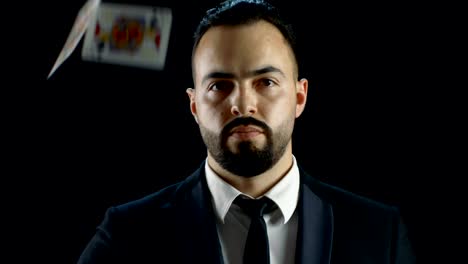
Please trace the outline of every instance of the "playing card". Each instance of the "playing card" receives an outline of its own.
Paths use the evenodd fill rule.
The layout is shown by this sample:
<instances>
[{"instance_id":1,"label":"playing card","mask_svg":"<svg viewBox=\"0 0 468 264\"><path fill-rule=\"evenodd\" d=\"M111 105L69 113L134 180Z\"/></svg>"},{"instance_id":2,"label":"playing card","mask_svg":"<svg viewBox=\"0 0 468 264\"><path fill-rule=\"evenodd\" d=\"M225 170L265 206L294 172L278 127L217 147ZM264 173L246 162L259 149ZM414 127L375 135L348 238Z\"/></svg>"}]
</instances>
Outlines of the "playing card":
<instances>
[{"instance_id":1,"label":"playing card","mask_svg":"<svg viewBox=\"0 0 468 264\"><path fill-rule=\"evenodd\" d=\"M85 4L79 11L71 31L67 39L65 44L60 53L54 65L47 78L47 80L70 55L74 50L84 34L88 27L89 22L92 20L99 5L100 0L88 0Z\"/></svg>"},{"instance_id":2,"label":"playing card","mask_svg":"<svg viewBox=\"0 0 468 264\"><path fill-rule=\"evenodd\" d=\"M172 13L170 8L160 7L127 5L123 4L109 3L101 3L94 18L90 23L86 32L82 52L82 59L89 61L118 64L160 70L164 68L170 34L172 19Z\"/></svg>"}]
</instances>

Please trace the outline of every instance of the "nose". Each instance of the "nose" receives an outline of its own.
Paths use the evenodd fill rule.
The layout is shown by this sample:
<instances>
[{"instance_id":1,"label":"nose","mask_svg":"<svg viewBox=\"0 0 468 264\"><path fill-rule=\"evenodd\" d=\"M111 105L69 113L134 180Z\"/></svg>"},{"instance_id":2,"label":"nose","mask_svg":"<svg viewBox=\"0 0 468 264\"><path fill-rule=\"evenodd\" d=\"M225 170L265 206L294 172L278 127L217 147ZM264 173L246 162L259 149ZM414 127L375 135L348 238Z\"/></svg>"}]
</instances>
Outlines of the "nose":
<instances>
[{"instance_id":1,"label":"nose","mask_svg":"<svg viewBox=\"0 0 468 264\"><path fill-rule=\"evenodd\" d=\"M231 109L231 114L237 117L250 116L254 115L257 111L257 100L254 91L252 91L247 87L239 87L238 92L233 94Z\"/></svg>"}]
</instances>

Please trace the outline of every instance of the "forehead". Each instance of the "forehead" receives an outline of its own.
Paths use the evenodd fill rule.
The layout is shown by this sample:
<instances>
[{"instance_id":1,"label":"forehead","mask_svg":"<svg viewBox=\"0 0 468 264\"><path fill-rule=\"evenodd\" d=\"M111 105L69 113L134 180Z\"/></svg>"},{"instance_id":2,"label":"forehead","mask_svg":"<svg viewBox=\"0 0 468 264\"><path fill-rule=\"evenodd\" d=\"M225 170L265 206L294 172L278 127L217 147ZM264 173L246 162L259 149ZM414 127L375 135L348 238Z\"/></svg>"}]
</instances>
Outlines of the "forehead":
<instances>
[{"instance_id":1,"label":"forehead","mask_svg":"<svg viewBox=\"0 0 468 264\"><path fill-rule=\"evenodd\" d=\"M195 77L197 80L200 76L212 71L222 71L237 74L250 71L267 66L272 66L281 69L283 72L292 74L293 66L293 60L292 51L286 40L278 29L273 25L265 21L259 21L244 25L228 26L224 25L211 28L203 35L195 51L193 64Z\"/></svg>"}]
</instances>

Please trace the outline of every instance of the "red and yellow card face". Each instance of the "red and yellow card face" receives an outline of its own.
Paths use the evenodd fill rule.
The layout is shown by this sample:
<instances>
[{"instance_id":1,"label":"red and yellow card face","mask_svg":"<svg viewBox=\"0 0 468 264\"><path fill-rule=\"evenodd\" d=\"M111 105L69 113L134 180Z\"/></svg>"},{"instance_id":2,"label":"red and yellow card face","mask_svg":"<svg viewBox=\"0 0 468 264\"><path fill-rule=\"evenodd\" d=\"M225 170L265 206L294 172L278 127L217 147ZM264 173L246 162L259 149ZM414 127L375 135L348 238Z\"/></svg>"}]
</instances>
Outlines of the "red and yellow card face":
<instances>
[{"instance_id":1,"label":"red and yellow card face","mask_svg":"<svg viewBox=\"0 0 468 264\"><path fill-rule=\"evenodd\" d=\"M161 70L164 68L170 34L172 19L171 9L162 7L142 6L129 5L110 3L101 3L94 18L90 23L86 32L82 52L82 59L89 61L108 63Z\"/></svg>"}]
</instances>

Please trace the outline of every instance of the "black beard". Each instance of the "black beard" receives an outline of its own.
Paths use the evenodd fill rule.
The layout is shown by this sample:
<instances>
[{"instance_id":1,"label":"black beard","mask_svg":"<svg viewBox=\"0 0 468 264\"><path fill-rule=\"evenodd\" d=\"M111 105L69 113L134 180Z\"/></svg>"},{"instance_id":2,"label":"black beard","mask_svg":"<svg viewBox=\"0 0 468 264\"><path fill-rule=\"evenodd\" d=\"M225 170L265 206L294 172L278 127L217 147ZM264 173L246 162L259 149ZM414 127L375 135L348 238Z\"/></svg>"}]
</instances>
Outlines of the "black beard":
<instances>
[{"instance_id":1,"label":"black beard","mask_svg":"<svg viewBox=\"0 0 468 264\"><path fill-rule=\"evenodd\" d=\"M255 119L251 117L245 118L237 118L225 126L221 132L221 137L200 125L200 129L203 139L208 150L214 159L226 170L236 175L248 178L258 175L266 171L275 165L285 152L288 143L290 139L292 130L288 133L279 133L275 136L272 130L268 125L261 121ZM227 145L227 140L230 134L230 129L240 125L254 125L260 127L266 137L266 145L262 148L258 148L250 141L244 141L239 143L237 153L232 152Z\"/></svg>"}]
</instances>

